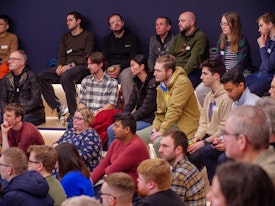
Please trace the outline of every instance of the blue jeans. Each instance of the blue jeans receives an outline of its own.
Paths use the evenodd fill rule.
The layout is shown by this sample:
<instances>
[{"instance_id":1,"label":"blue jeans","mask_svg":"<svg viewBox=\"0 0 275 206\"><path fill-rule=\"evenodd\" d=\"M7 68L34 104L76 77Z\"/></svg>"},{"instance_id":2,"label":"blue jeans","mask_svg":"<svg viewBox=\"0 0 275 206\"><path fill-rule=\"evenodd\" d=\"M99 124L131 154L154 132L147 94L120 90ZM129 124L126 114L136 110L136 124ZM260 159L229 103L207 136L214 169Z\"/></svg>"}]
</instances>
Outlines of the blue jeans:
<instances>
[{"instance_id":1,"label":"blue jeans","mask_svg":"<svg viewBox=\"0 0 275 206\"><path fill-rule=\"evenodd\" d=\"M113 124L109 126L107 130L108 138L108 148L109 148L111 144L115 139L115 135L113 129ZM136 131L137 129L137 131L145 128L151 126L151 124L147 122L143 121L138 121L136 122L137 126Z\"/></svg>"},{"instance_id":2,"label":"blue jeans","mask_svg":"<svg viewBox=\"0 0 275 206\"><path fill-rule=\"evenodd\" d=\"M267 93L270 87L271 82L273 78L273 74L259 72L250 75L245 78L245 82L247 86L250 90L253 93L259 96L263 96L266 92Z\"/></svg>"}]
</instances>

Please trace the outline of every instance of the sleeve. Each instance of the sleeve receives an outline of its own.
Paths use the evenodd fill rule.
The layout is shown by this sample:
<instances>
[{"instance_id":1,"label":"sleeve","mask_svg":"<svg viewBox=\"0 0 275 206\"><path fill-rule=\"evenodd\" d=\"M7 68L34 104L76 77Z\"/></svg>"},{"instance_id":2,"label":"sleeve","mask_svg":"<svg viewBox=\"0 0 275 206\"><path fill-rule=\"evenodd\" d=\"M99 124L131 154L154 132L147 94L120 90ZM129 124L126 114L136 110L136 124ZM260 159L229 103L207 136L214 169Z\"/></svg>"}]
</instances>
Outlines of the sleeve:
<instances>
[{"instance_id":1,"label":"sleeve","mask_svg":"<svg viewBox=\"0 0 275 206\"><path fill-rule=\"evenodd\" d=\"M87 80L88 79L84 78L81 83L80 94L79 99L79 103L83 103L84 105L88 106L87 103L87 88L86 86Z\"/></svg>"},{"instance_id":2,"label":"sleeve","mask_svg":"<svg viewBox=\"0 0 275 206\"><path fill-rule=\"evenodd\" d=\"M128 102L125 106L123 110L125 112L131 113L135 107L136 106L137 98L137 90L135 84L134 87L132 91L132 93Z\"/></svg>"},{"instance_id":3,"label":"sleeve","mask_svg":"<svg viewBox=\"0 0 275 206\"><path fill-rule=\"evenodd\" d=\"M242 72L246 69L244 68L251 66L250 46L248 40L243 37L240 41L237 56L237 62L236 66L232 69L238 70Z\"/></svg>"},{"instance_id":4,"label":"sleeve","mask_svg":"<svg viewBox=\"0 0 275 206\"><path fill-rule=\"evenodd\" d=\"M116 80L112 81L109 85L108 93L109 99L109 103L115 106L117 105L118 97L118 84Z\"/></svg>"},{"instance_id":5,"label":"sleeve","mask_svg":"<svg viewBox=\"0 0 275 206\"><path fill-rule=\"evenodd\" d=\"M66 52L65 39L65 35L63 35L61 39L59 44L58 57L58 65L65 65L66 63L67 56Z\"/></svg>"},{"instance_id":6,"label":"sleeve","mask_svg":"<svg viewBox=\"0 0 275 206\"><path fill-rule=\"evenodd\" d=\"M154 71L155 59L154 50L153 45L154 47L154 40L153 38L155 37L151 37L150 39L149 48L149 52L148 63L148 67L151 72Z\"/></svg>"},{"instance_id":7,"label":"sleeve","mask_svg":"<svg viewBox=\"0 0 275 206\"><path fill-rule=\"evenodd\" d=\"M110 44L109 41L110 35L109 35L105 37L104 36L102 43L102 51L104 58L105 56L106 61L106 65L107 67L111 66L110 60L110 56L109 45Z\"/></svg>"},{"instance_id":8,"label":"sleeve","mask_svg":"<svg viewBox=\"0 0 275 206\"><path fill-rule=\"evenodd\" d=\"M260 71L263 72L274 73L275 69L275 41L268 40L266 47L260 48L260 52L262 63L261 61Z\"/></svg>"},{"instance_id":9,"label":"sleeve","mask_svg":"<svg viewBox=\"0 0 275 206\"><path fill-rule=\"evenodd\" d=\"M16 35L14 35L11 41L10 49L10 53L14 51L18 50L18 39Z\"/></svg>"},{"instance_id":10,"label":"sleeve","mask_svg":"<svg viewBox=\"0 0 275 206\"><path fill-rule=\"evenodd\" d=\"M137 121L142 119L150 114L151 114L155 111L156 107L156 98L157 94L156 85L154 82L154 81L150 81L147 89L145 98L142 102L142 104L133 114L133 115ZM153 82L153 84L151 83Z\"/></svg>"},{"instance_id":11,"label":"sleeve","mask_svg":"<svg viewBox=\"0 0 275 206\"><path fill-rule=\"evenodd\" d=\"M8 103L8 88L7 90L8 84L7 86L8 82L7 76L5 76L2 80L1 89L0 94L1 92L1 99L0 97L1 106L1 110L2 114L4 113L4 109L5 107Z\"/></svg>"},{"instance_id":12,"label":"sleeve","mask_svg":"<svg viewBox=\"0 0 275 206\"><path fill-rule=\"evenodd\" d=\"M84 39L85 37L84 44L83 53L82 57L78 57L76 61L75 62L76 65L86 65L87 63L87 59L89 54L91 54L94 50L94 42L95 42L93 33L86 31L85 30L85 34Z\"/></svg>"},{"instance_id":13,"label":"sleeve","mask_svg":"<svg viewBox=\"0 0 275 206\"><path fill-rule=\"evenodd\" d=\"M209 43L207 38L204 34L200 34L196 39L191 49L191 54L187 62L184 66L184 69L188 75L189 74L195 69L193 68L199 69L200 67L200 63L206 58L206 54L208 54L207 59L209 55Z\"/></svg>"}]
</instances>

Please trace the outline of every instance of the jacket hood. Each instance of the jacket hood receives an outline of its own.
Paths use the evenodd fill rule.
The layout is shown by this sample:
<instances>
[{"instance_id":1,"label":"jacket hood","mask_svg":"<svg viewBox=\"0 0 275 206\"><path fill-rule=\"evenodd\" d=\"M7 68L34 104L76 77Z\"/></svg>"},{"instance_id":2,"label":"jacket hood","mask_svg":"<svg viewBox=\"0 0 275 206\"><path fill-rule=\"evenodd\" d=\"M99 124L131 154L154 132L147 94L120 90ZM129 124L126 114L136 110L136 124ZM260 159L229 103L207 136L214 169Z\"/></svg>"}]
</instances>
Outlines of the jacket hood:
<instances>
[{"instance_id":1,"label":"jacket hood","mask_svg":"<svg viewBox=\"0 0 275 206\"><path fill-rule=\"evenodd\" d=\"M176 68L173 74L171 81L168 86L168 88L174 87L173 86L176 81L177 82L178 79L183 79L188 78L186 73L182 67L178 66L176 66Z\"/></svg>"},{"instance_id":2,"label":"jacket hood","mask_svg":"<svg viewBox=\"0 0 275 206\"><path fill-rule=\"evenodd\" d=\"M36 171L28 171L13 178L10 182L6 188L4 188L4 193L15 191L19 191L23 192L28 193L33 196L35 196L39 198L43 198L44 197L48 194L49 188L48 184L46 180L41 174Z\"/></svg>"}]
</instances>

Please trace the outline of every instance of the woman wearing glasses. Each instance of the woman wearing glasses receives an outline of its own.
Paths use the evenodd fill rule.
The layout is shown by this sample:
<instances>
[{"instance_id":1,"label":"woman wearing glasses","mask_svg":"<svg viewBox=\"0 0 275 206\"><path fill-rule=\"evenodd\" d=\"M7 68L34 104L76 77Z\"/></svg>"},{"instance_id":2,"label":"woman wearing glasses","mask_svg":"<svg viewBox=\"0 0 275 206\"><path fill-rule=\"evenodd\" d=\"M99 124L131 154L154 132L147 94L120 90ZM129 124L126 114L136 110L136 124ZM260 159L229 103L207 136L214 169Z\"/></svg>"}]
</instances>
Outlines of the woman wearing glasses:
<instances>
[{"instance_id":1,"label":"woman wearing glasses","mask_svg":"<svg viewBox=\"0 0 275 206\"><path fill-rule=\"evenodd\" d=\"M90 127L91 122L92 122L94 117L92 112L87 108L80 108L76 110L73 119L73 127L68 129L60 138L57 142L53 144L54 147L63 142L69 142L75 146L84 162L91 172L92 172L94 168L98 165L102 157L102 150L101 139L97 133L94 129Z\"/></svg>"}]
</instances>

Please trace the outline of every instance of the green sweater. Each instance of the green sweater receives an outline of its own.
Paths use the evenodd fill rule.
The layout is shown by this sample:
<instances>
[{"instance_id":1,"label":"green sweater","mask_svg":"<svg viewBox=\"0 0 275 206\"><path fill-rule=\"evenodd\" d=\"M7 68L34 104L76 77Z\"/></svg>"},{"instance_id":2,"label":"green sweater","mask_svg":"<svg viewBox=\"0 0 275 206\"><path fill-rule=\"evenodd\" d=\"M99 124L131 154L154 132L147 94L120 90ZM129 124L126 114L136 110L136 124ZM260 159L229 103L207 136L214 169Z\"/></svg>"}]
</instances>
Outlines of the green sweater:
<instances>
[{"instance_id":1,"label":"green sweater","mask_svg":"<svg viewBox=\"0 0 275 206\"><path fill-rule=\"evenodd\" d=\"M176 35L173 41L169 51L168 50L167 54L172 55L176 57L177 61L176 66L180 66L184 69L187 74L190 74L193 70L198 69L200 69L200 64L205 60L209 58L209 42L205 34L198 29L200 28L197 28L188 36L183 35L181 32Z\"/></svg>"},{"instance_id":2,"label":"green sweater","mask_svg":"<svg viewBox=\"0 0 275 206\"><path fill-rule=\"evenodd\" d=\"M48 192L50 196L51 196L54 201L54 206L61 206L62 202L66 199L66 195L64 190L60 182L52 175L50 175L45 178L49 186L49 192Z\"/></svg>"}]
</instances>

